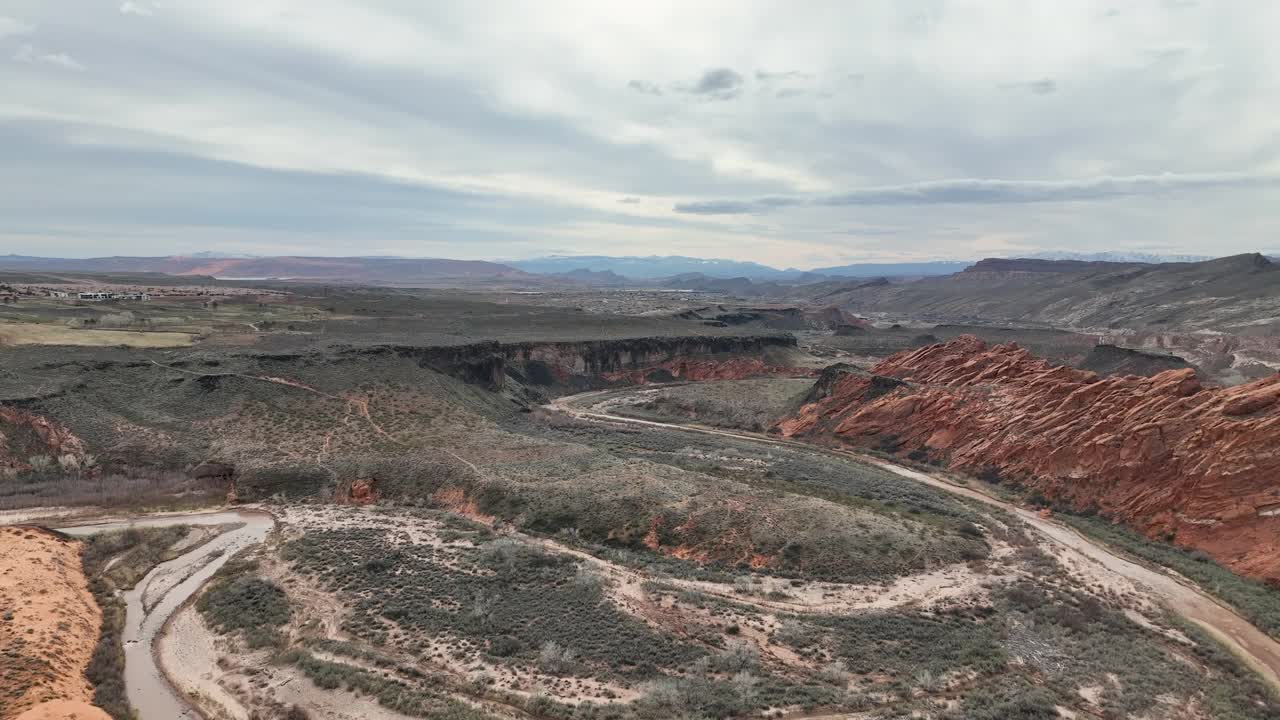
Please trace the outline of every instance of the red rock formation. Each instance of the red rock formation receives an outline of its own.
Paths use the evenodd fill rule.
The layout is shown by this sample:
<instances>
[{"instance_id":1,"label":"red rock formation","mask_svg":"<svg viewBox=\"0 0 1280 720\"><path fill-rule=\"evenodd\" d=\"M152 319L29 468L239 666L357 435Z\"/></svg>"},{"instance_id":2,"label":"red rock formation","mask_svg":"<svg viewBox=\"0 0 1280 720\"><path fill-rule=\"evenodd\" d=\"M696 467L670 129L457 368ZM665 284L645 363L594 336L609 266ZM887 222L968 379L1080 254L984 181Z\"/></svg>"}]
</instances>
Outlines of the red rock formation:
<instances>
[{"instance_id":1,"label":"red rock formation","mask_svg":"<svg viewBox=\"0 0 1280 720\"><path fill-rule=\"evenodd\" d=\"M0 406L0 469L26 470L30 468L29 459L34 456L41 455L48 457L51 461L68 454L80 459L84 456L83 442L66 427L50 419L15 408Z\"/></svg>"},{"instance_id":2,"label":"red rock formation","mask_svg":"<svg viewBox=\"0 0 1280 720\"><path fill-rule=\"evenodd\" d=\"M353 481L350 486L347 496L347 500L350 504L359 505L366 505L371 504L377 501L378 496L373 479L364 478L360 478Z\"/></svg>"},{"instance_id":3,"label":"red rock formation","mask_svg":"<svg viewBox=\"0 0 1280 720\"><path fill-rule=\"evenodd\" d=\"M1152 536L1170 537L1179 544L1199 548L1238 573L1280 581L1280 374L1231 388L1202 387L1191 369L1172 370L1147 378L1133 376L1100 378L1093 373L1051 364L1012 344L989 347L974 336L965 337L896 355L872 368L873 375L844 371L825 376L806 405L777 428L786 436L832 436L851 443L895 448L900 453L921 451L953 468L971 472L996 471L1077 509L1095 508ZM908 382L896 387L887 377Z\"/></svg>"}]
</instances>

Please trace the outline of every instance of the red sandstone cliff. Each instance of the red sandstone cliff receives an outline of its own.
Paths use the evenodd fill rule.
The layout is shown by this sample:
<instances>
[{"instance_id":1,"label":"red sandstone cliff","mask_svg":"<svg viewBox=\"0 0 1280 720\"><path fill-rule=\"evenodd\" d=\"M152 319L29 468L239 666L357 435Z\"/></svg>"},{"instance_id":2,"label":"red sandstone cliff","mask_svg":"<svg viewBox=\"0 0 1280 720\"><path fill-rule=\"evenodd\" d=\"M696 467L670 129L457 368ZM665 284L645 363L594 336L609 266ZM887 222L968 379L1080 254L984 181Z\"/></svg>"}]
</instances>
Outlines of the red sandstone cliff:
<instances>
[{"instance_id":1,"label":"red sandstone cliff","mask_svg":"<svg viewBox=\"0 0 1280 720\"><path fill-rule=\"evenodd\" d=\"M988 346L974 336L963 336L952 341L898 354L881 362L868 374L836 369L820 380L808 403L778 427L785 436L831 436L857 445L896 446L896 452L922 451L951 468L973 472L996 470L1076 509L1095 508L1152 536L1171 536L1176 543L1201 549L1238 573L1280 581L1280 374L1231 388L1203 387L1190 369L1170 370L1151 377L1099 377L1093 373L1050 364L1013 345Z\"/></svg>"}]
</instances>

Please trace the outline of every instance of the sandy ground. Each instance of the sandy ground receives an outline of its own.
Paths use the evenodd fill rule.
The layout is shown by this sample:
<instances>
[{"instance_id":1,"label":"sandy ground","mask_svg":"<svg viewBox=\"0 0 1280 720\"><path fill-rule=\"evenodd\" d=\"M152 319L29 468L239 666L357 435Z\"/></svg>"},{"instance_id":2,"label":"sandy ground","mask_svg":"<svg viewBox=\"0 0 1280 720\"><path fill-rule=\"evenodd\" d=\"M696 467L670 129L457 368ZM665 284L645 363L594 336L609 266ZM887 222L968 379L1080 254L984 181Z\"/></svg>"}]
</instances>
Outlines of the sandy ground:
<instances>
[{"instance_id":1,"label":"sandy ground","mask_svg":"<svg viewBox=\"0 0 1280 720\"><path fill-rule=\"evenodd\" d=\"M61 507L49 506L8 510L0 510L0 526L26 524L42 524L35 521L58 521L70 518L95 515L102 511L91 507Z\"/></svg>"},{"instance_id":2,"label":"sandy ground","mask_svg":"<svg viewBox=\"0 0 1280 720\"><path fill-rule=\"evenodd\" d=\"M0 527L0 646L5 652L0 664L0 719L12 718L40 703L51 700L90 701L93 692L83 674L98 638L101 622L101 612L89 591L79 557L80 543L42 530L28 527Z\"/></svg>"},{"instance_id":3,"label":"sandy ground","mask_svg":"<svg viewBox=\"0 0 1280 720\"><path fill-rule=\"evenodd\" d=\"M110 720L110 716L104 711L87 703L79 701L56 700L43 703L17 716L16 720Z\"/></svg>"},{"instance_id":4,"label":"sandy ground","mask_svg":"<svg viewBox=\"0 0 1280 720\"><path fill-rule=\"evenodd\" d=\"M926 608L983 594L985 585L1001 580L1001 575L975 572L967 563L958 563L929 572L901 577L889 584L853 584L806 582L797 585L787 578L755 575L750 593L743 593L732 584L667 577L662 583L683 590L688 590L766 611L797 613L836 614L858 610L880 610L909 606ZM548 539L531 540L549 550L574 556L584 561L618 586L617 594L633 598L643 595L642 584L651 579L642 573Z\"/></svg>"},{"instance_id":5,"label":"sandy ground","mask_svg":"<svg viewBox=\"0 0 1280 720\"><path fill-rule=\"evenodd\" d=\"M230 651L208 629L193 606L189 604L170 619L165 632L157 642L157 655L168 676L181 694L198 699L198 704L209 720L249 720L249 711L220 682L227 674L218 666L218 659Z\"/></svg>"}]
</instances>

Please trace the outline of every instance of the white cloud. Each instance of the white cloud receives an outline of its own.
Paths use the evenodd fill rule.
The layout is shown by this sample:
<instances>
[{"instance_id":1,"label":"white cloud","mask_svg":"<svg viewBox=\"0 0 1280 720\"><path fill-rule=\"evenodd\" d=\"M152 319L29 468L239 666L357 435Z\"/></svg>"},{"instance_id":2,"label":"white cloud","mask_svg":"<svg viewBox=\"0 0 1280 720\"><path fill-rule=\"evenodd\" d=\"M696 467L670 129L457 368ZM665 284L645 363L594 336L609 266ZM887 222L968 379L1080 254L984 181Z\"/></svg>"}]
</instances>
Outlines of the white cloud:
<instances>
[{"instance_id":1,"label":"white cloud","mask_svg":"<svg viewBox=\"0 0 1280 720\"><path fill-rule=\"evenodd\" d=\"M79 71L84 70L84 66L70 56L64 53L49 53L39 50L30 44L24 44L15 51L13 59L18 62L29 64L38 64L49 65L65 69Z\"/></svg>"},{"instance_id":2,"label":"white cloud","mask_svg":"<svg viewBox=\"0 0 1280 720\"><path fill-rule=\"evenodd\" d=\"M23 36L31 34L34 30L33 26L15 18L0 15L0 39L11 37Z\"/></svg>"},{"instance_id":3,"label":"white cloud","mask_svg":"<svg viewBox=\"0 0 1280 720\"><path fill-rule=\"evenodd\" d=\"M120 14L143 16L145 17L154 15L155 9L154 4L143 2L136 2L133 0L126 0L119 7Z\"/></svg>"}]
</instances>

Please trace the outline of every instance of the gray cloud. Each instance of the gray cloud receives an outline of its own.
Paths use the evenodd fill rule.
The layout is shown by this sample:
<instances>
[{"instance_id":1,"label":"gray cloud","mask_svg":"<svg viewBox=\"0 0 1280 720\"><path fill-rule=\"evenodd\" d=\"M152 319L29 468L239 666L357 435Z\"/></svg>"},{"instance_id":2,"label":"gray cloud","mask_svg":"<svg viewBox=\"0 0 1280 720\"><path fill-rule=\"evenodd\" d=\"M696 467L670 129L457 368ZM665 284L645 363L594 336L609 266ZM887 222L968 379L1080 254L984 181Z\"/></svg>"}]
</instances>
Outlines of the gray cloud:
<instances>
[{"instance_id":1,"label":"gray cloud","mask_svg":"<svg viewBox=\"0 0 1280 720\"><path fill-rule=\"evenodd\" d=\"M755 72L755 78L760 81L791 80L805 80L814 78L813 74L797 70L780 71L774 72L759 70Z\"/></svg>"},{"instance_id":2,"label":"gray cloud","mask_svg":"<svg viewBox=\"0 0 1280 720\"><path fill-rule=\"evenodd\" d=\"M973 204L980 205L1070 202L1096 200L1195 189L1219 189L1280 186L1280 174L1247 174L1225 173L1181 174L1166 173L1159 175L1104 177L1056 181L981 179L960 179L924 182L897 186L871 187L840 194L808 198L766 197L742 201L725 200L678 203L673 208L678 213L706 215L763 213L779 208L801 206L823 207L895 205Z\"/></svg>"},{"instance_id":3,"label":"gray cloud","mask_svg":"<svg viewBox=\"0 0 1280 720\"><path fill-rule=\"evenodd\" d=\"M630 80L627 85L628 89L638 92L651 95L660 96L663 94L662 89L651 83L638 80Z\"/></svg>"},{"instance_id":4,"label":"gray cloud","mask_svg":"<svg viewBox=\"0 0 1280 720\"><path fill-rule=\"evenodd\" d=\"M743 76L735 70L727 68L708 69L688 92L718 99L730 99L738 95L744 82Z\"/></svg>"},{"instance_id":5,"label":"gray cloud","mask_svg":"<svg viewBox=\"0 0 1280 720\"><path fill-rule=\"evenodd\" d=\"M785 99L802 96L806 94L805 90L798 88L782 88L775 93L775 97L781 99Z\"/></svg>"},{"instance_id":6,"label":"gray cloud","mask_svg":"<svg viewBox=\"0 0 1280 720\"><path fill-rule=\"evenodd\" d=\"M1000 87L1005 90L1018 90L1027 91L1039 95L1053 94L1058 88L1057 83L1054 79L1045 78L1036 81L1002 84Z\"/></svg>"},{"instance_id":7,"label":"gray cloud","mask_svg":"<svg viewBox=\"0 0 1280 720\"><path fill-rule=\"evenodd\" d=\"M1267 174L1280 172L1279 61L1261 28L1280 25L1280 3L1224 4L1208 23L1201 10L1168 12L1157 1L1079 0L1025 13L1019 0L983 2L981 39L969 17L933 0L903 0L889 13L856 3L837 4L821 15L790 15L785 23L749 4L735 23L696 9L675 24L661 8L637 6L627 16L639 32L611 36L617 10L606 5L513 5L505 11L518 37L493 30L489 11L473 3L414 3L403 0L284 0L287 12L260 12L260 0L221 0L218 4L119 0L79 3L74 14L47 0L0 0L0 247L13 252L102 252L102 237L121 253L280 238L318 254L348 252L356 236L387 253L488 257L595 248L602 236L662 253L747 257L768 263L828 265L853 248L889 255L1101 249L1140 244L1189 253L1244 251L1280 237L1280 190ZM830 232L863 226L900 228L910 245ZM1115 5L1124 15L1098 35L1103 14ZM659 54L647 44L656 33L668 40ZM983 63L972 59L974 42L983 42ZM1012 80L1003 103L990 96ZM584 32L610 41L583 44ZM930 183L928 178L979 178Z\"/></svg>"},{"instance_id":8,"label":"gray cloud","mask_svg":"<svg viewBox=\"0 0 1280 720\"><path fill-rule=\"evenodd\" d=\"M703 215L740 214L761 213L780 208L796 206L805 204L804 199L783 197L766 197L743 201L720 200L706 201L699 201L675 204L674 210L679 213Z\"/></svg>"},{"instance_id":9,"label":"gray cloud","mask_svg":"<svg viewBox=\"0 0 1280 720\"><path fill-rule=\"evenodd\" d=\"M629 196L618 199L617 203L624 204L638 204L642 201L639 197Z\"/></svg>"}]
</instances>

